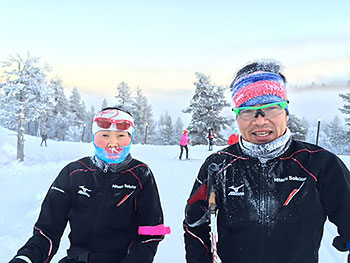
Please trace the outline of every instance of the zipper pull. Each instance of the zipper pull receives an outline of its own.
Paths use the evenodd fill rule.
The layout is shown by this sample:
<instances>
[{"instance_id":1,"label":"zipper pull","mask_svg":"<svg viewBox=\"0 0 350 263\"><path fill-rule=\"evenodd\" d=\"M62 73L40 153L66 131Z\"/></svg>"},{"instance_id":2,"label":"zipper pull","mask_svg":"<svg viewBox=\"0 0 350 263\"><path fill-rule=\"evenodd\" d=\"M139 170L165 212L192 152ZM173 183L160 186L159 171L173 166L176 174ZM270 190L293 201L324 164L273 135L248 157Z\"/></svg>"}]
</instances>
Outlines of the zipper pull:
<instances>
[{"instance_id":1,"label":"zipper pull","mask_svg":"<svg viewBox=\"0 0 350 263\"><path fill-rule=\"evenodd\" d=\"M106 173L107 173L109 165L107 163L104 167L103 172Z\"/></svg>"}]
</instances>

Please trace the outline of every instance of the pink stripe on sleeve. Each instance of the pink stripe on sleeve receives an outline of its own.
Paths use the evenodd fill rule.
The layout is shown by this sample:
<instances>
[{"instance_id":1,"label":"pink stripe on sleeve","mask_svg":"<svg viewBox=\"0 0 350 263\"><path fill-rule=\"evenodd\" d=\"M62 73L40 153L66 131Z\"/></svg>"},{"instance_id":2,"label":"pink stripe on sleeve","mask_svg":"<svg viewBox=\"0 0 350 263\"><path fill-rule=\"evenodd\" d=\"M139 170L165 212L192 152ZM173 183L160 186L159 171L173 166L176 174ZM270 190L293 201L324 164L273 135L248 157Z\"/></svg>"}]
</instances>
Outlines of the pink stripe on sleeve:
<instances>
[{"instance_id":1,"label":"pink stripe on sleeve","mask_svg":"<svg viewBox=\"0 0 350 263\"><path fill-rule=\"evenodd\" d=\"M164 235L172 233L170 227L165 227L162 223L161 225L153 226L140 226L138 230L138 234L141 235L152 235L150 236L157 235Z\"/></svg>"}]
</instances>

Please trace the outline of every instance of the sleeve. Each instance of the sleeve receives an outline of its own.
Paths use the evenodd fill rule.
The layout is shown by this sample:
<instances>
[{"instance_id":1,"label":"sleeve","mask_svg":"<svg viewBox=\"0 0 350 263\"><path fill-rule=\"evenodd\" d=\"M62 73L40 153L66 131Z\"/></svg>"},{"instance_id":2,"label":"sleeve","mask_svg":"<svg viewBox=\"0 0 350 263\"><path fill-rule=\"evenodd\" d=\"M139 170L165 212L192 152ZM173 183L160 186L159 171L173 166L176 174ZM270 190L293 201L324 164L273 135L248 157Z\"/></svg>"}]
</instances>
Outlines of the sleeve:
<instances>
[{"instance_id":1,"label":"sleeve","mask_svg":"<svg viewBox=\"0 0 350 263\"><path fill-rule=\"evenodd\" d=\"M70 207L69 188L69 180L67 172L67 167L65 167L58 176L50 187L41 206L39 217L33 228L33 234L23 247L18 250L16 257L23 256L29 258L32 263L36 263L49 262L56 253L58 249L60 241L67 223L67 213Z\"/></svg>"},{"instance_id":2,"label":"sleeve","mask_svg":"<svg viewBox=\"0 0 350 263\"><path fill-rule=\"evenodd\" d=\"M334 239L333 245L340 251L346 251L347 244L350 244L350 172L342 161L336 155L326 163L327 169L319 179L319 189L329 220L337 226L339 237ZM344 242L339 242L341 240ZM345 250L341 248L345 248Z\"/></svg>"},{"instance_id":3,"label":"sleeve","mask_svg":"<svg viewBox=\"0 0 350 263\"><path fill-rule=\"evenodd\" d=\"M137 198L137 212L138 236L131 245L126 256L121 263L137 263L141 262L146 263L151 263L156 253L159 242L163 240L165 235L170 233L170 228L164 226L163 214L157 187L154 177L151 171L147 167L146 176L147 178Z\"/></svg>"},{"instance_id":4,"label":"sleeve","mask_svg":"<svg viewBox=\"0 0 350 263\"><path fill-rule=\"evenodd\" d=\"M187 263L205 263L212 262L210 238L210 233L207 194L207 162L205 162L201 168L194 184L192 191L186 205L185 212L185 218L183 223L185 244L186 260Z\"/></svg>"}]
</instances>

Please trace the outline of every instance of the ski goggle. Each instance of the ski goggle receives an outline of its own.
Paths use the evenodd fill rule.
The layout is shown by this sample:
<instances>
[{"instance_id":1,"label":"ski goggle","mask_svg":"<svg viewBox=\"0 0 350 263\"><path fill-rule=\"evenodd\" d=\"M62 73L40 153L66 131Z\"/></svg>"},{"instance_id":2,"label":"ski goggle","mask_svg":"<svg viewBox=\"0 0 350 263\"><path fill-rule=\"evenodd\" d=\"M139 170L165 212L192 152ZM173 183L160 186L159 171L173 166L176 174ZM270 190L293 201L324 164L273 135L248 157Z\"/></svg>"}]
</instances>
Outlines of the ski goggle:
<instances>
[{"instance_id":1,"label":"ski goggle","mask_svg":"<svg viewBox=\"0 0 350 263\"><path fill-rule=\"evenodd\" d=\"M244 120L251 121L258 117L259 112L263 117L268 118L272 118L277 116L283 112L287 107L288 105L288 101L282 101L284 102L279 102L267 104L262 106L253 107L248 107L234 108L233 110L237 118L243 119Z\"/></svg>"},{"instance_id":2,"label":"ski goggle","mask_svg":"<svg viewBox=\"0 0 350 263\"><path fill-rule=\"evenodd\" d=\"M133 123L127 120L116 120L108 118L98 117L99 118L95 118L94 120L99 128L106 129L110 129L113 123L114 124L115 124L117 130L119 130L123 131L127 130L131 127L133 127Z\"/></svg>"}]
</instances>

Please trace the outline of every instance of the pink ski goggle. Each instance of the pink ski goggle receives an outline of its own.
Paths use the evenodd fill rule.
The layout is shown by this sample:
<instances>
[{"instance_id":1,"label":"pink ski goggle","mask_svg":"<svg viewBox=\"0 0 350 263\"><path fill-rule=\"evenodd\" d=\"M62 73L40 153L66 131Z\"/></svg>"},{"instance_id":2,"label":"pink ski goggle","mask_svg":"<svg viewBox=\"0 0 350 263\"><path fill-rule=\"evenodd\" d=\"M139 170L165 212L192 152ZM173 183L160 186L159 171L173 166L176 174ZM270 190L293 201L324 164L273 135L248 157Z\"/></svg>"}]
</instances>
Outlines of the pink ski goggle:
<instances>
[{"instance_id":1,"label":"pink ski goggle","mask_svg":"<svg viewBox=\"0 0 350 263\"><path fill-rule=\"evenodd\" d=\"M103 129L108 129L113 125L111 124L115 124L117 130L121 130L122 131L127 130L131 127L133 127L133 123L127 120L116 120L108 118L98 117L94 119L94 122L96 122L97 126Z\"/></svg>"}]
</instances>

